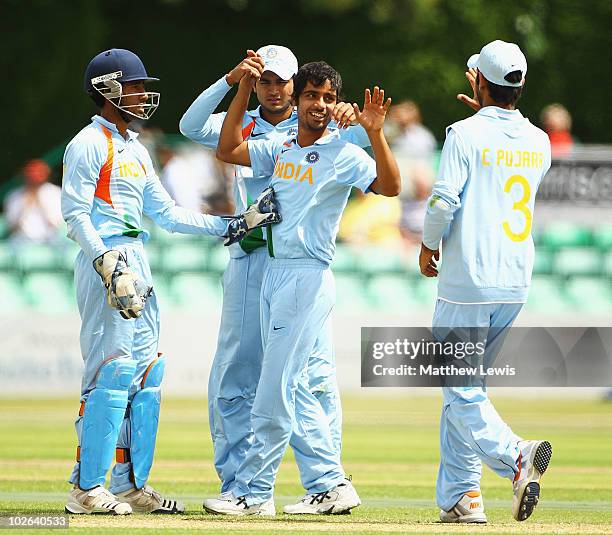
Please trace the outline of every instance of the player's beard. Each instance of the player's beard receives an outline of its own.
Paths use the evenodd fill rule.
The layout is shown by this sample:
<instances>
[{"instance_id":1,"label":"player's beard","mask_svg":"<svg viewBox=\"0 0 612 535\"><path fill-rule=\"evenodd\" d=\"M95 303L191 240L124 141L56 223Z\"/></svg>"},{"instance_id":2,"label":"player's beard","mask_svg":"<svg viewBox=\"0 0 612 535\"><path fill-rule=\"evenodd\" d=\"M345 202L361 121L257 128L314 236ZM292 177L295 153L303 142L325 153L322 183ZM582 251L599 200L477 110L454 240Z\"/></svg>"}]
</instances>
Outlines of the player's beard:
<instances>
[{"instance_id":1,"label":"player's beard","mask_svg":"<svg viewBox=\"0 0 612 535\"><path fill-rule=\"evenodd\" d=\"M271 115L282 115L286 113L289 108L292 108L292 102L290 101L280 108L274 108L274 109L266 107L263 103L261 105L265 112Z\"/></svg>"},{"instance_id":2,"label":"player's beard","mask_svg":"<svg viewBox=\"0 0 612 535\"><path fill-rule=\"evenodd\" d=\"M327 115L324 120L320 123L315 123L313 124L310 122L308 112L306 112L305 118L303 122L305 127L309 130L313 132L321 132L325 130L328 126L331 120L331 115Z\"/></svg>"},{"instance_id":3,"label":"player's beard","mask_svg":"<svg viewBox=\"0 0 612 535\"><path fill-rule=\"evenodd\" d=\"M308 129L314 132L319 132L324 131L327 127L329 123L328 121L327 123L325 123L320 126L318 125L314 126L310 124L306 123L308 124L306 125Z\"/></svg>"},{"instance_id":4,"label":"player's beard","mask_svg":"<svg viewBox=\"0 0 612 535\"><path fill-rule=\"evenodd\" d=\"M130 114L119 108L118 107L118 111L120 116L125 123L129 124L139 118L135 116Z\"/></svg>"}]
</instances>

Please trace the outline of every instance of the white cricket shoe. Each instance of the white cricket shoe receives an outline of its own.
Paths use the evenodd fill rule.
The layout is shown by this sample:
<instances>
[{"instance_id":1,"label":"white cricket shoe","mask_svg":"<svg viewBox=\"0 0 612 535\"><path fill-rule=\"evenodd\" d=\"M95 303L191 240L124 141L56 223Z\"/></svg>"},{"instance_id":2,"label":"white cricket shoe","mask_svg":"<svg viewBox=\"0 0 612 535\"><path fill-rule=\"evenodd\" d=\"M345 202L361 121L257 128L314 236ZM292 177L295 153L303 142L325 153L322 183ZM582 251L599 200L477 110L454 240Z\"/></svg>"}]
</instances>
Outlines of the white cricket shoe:
<instances>
[{"instance_id":1,"label":"white cricket shoe","mask_svg":"<svg viewBox=\"0 0 612 535\"><path fill-rule=\"evenodd\" d=\"M118 515L126 515L132 513L132 509L129 504L118 501L117 497L101 485L89 490L82 490L75 486L69 494L69 500L65 507L65 512L73 514L80 514L103 513Z\"/></svg>"},{"instance_id":2,"label":"white cricket shoe","mask_svg":"<svg viewBox=\"0 0 612 535\"><path fill-rule=\"evenodd\" d=\"M205 499L203 503L204 510L209 513L233 516L246 516L250 515L267 516L275 516L276 514L273 498L267 501L259 504L248 506L244 496L237 498L230 492L226 492L221 494L219 498Z\"/></svg>"},{"instance_id":3,"label":"white cricket shoe","mask_svg":"<svg viewBox=\"0 0 612 535\"><path fill-rule=\"evenodd\" d=\"M486 523L487 519L484 510L484 504L480 490L474 490L466 493L450 511L441 510L439 516L442 523Z\"/></svg>"},{"instance_id":4,"label":"white cricket shoe","mask_svg":"<svg viewBox=\"0 0 612 535\"><path fill-rule=\"evenodd\" d=\"M168 514L184 513L185 507L183 503L179 501L167 499L163 497L149 485L145 485L142 489L131 489L117 494L117 499L124 503L129 504L134 512L141 513Z\"/></svg>"},{"instance_id":5,"label":"white cricket shoe","mask_svg":"<svg viewBox=\"0 0 612 535\"><path fill-rule=\"evenodd\" d=\"M518 470L513 483L513 488L514 494L512 512L514 518L518 521L524 521L531 515L539 500L540 490L539 480L546 470L550 461L552 454L552 445L547 441L522 441L518 443L521 448L521 452L517 461Z\"/></svg>"},{"instance_id":6,"label":"white cricket shoe","mask_svg":"<svg viewBox=\"0 0 612 535\"><path fill-rule=\"evenodd\" d=\"M350 514L350 510L360 505L361 501L350 479L345 478L344 482L325 492L305 495L298 503L285 506L282 510L287 514Z\"/></svg>"}]
</instances>

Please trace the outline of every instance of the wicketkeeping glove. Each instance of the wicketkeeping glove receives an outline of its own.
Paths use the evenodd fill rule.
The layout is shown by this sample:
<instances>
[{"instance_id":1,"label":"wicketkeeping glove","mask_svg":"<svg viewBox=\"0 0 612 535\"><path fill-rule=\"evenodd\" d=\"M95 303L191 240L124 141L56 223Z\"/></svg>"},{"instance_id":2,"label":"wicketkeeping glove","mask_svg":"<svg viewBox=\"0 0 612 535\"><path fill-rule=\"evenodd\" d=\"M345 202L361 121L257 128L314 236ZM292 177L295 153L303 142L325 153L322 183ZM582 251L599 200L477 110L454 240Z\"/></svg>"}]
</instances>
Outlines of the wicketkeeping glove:
<instances>
[{"instance_id":1,"label":"wicketkeeping glove","mask_svg":"<svg viewBox=\"0 0 612 535\"><path fill-rule=\"evenodd\" d=\"M118 250L110 250L93 260L93 267L101 277L107 292L107 301L110 306L118 310L124 319L129 319L139 317L145 305L146 300L152 292L152 288L143 283L129 268L125 257Z\"/></svg>"},{"instance_id":2,"label":"wicketkeeping glove","mask_svg":"<svg viewBox=\"0 0 612 535\"><path fill-rule=\"evenodd\" d=\"M239 241L245 237L249 232L256 228L278 223L282 221L282 217L279 211L277 203L275 199L275 193L273 187L267 187L259 196L254 203L249 206L241 215L233 217L227 217L230 221L224 245L227 246Z\"/></svg>"}]
</instances>

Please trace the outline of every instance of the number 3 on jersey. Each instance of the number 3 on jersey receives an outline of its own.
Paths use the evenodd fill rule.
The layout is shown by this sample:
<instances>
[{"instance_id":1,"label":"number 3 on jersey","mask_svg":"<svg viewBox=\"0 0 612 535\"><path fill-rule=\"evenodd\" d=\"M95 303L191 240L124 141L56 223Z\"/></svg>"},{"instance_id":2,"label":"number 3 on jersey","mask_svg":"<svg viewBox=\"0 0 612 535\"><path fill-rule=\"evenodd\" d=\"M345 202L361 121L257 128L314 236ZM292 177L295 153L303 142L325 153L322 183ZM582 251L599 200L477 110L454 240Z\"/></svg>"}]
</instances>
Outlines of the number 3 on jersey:
<instances>
[{"instance_id":1,"label":"number 3 on jersey","mask_svg":"<svg viewBox=\"0 0 612 535\"><path fill-rule=\"evenodd\" d=\"M527 205L531 194L531 188L529 183L525 177L519 174L510 176L504 186L504 192L509 194L514 184L519 184L523 190L523 194L522 198L514 203L512 209L520 211L525 216L525 227L518 233L514 232L510 227L508 221L503 221L503 228L505 233L512 241L519 242L523 241L530 235L532 224L532 214Z\"/></svg>"}]
</instances>

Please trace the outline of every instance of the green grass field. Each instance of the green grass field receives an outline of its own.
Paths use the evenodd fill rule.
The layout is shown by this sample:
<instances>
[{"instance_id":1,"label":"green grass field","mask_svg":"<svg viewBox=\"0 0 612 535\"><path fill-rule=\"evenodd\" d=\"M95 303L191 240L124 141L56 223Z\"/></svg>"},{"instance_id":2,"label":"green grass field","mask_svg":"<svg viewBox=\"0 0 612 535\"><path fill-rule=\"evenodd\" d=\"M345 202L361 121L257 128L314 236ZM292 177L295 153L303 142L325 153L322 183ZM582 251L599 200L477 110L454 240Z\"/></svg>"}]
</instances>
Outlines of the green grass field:
<instances>
[{"instance_id":1,"label":"green grass field","mask_svg":"<svg viewBox=\"0 0 612 535\"><path fill-rule=\"evenodd\" d=\"M166 534L200 530L212 535L287 533L297 534L346 532L356 534L393 533L515 533L612 534L612 404L594 400L526 399L494 398L498 410L518 434L530 438L544 438L552 441L554 452L550 467L543 480L541 501L533 516L524 523L515 523L510 514L511 484L485 469L482 487L489 523L485 526L441 525L437 520L434 491L438 457L437 441L439 409L439 398L430 396L385 398L352 396L345 399L344 463L364 503L349 516L296 518L281 514L273 519L232 519L204 514L201 508L201 499L218 493L218 482L212 463L212 448L208 430L205 399L164 399L156 458L150 482L163 493L185 500L188 511L184 515L173 517L134 515L126 517L88 516L71 517L71 534L82 530L117 533L158 530ZM62 512L75 448L75 434L72 423L78 407L76 400L0 399L0 514L29 513L55 514ZM292 457L288 452L281 468L276 489L277 510L303 493Z\"/></svg>"}]
</instances>

